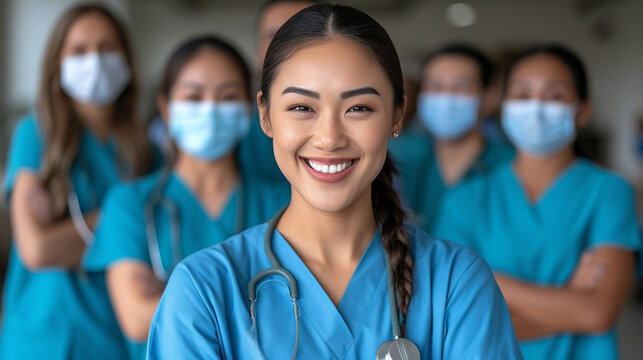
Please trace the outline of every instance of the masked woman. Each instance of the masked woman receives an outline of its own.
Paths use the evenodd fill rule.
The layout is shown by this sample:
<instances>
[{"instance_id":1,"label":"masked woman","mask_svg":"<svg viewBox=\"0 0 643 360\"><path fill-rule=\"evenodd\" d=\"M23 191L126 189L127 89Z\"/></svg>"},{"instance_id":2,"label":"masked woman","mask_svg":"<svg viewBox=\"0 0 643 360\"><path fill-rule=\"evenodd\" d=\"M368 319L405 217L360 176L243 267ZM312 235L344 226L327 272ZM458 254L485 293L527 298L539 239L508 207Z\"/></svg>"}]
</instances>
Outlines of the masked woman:
<instances>
[{"instance_id":1,"label":"masked woman","mask_svg":"<svg viewBox=\"0 0 643 360\"><path fill-rule=\"evenodd\" d=\"M92 231L105 194L111 186L123 178L146 174L154 163L151 149L143 128L136 118L136 101L137 85L129 41L122 24L104 7L82 5L70 9L58 21L50 37L45 53L36 114L25 119L16 126L9 151L4 190L9 201L14 235L4 293L4 316L0 338L0 359L112 359L125 357L125 346L109 302L103 272L85 272L80 261L93 240Z\"/></svg>"},{"instance_id":2,"label":"masked woman","mask_svg":"<svg viewBox=\"0 0 643 360\"><path fill-rule=\"evenodd\" d=\"M175 265L183 258L196 251L217 243L247 228L265 221L288 202L288 188L265 183L240 171L236 158L236 149L239 142L247 133L252 112L249 94L250 81L248 67L237 50L225 41L209 36L193 38L181 45L171 56L166 66L157 105L163 118L167 121L169 134L175 145L175 159L168 167L136 181L120 185L108 194L97 231L95 245L87 256L86 265L88 269L105 270L109 292L119 323L129 341L132 359L144 359L146 341L151 321L167 278Z\"/></svg>"},{"instance_id":3,"label":"masked woman","mask_svg":"<svg viewBox=\"0 0 643 360\"><path fill-rule=\"evenodd\" d=\"M525 359L618 359L618 346L614 326L629 290L636 261L635 253L641 246L637 232L633 192L631 187L619 177L575 155L573 145L577 130L587 124L590 111L587 75L580 59L568 49L558 45L542 45L525 52L510 69L502 115L502 127L517 149L516 159L450 193L445 200L445 207L438 222L435 234L470 246L484 258L495 272L497 281L507 301Z\"/></svg>"}]
</instances>

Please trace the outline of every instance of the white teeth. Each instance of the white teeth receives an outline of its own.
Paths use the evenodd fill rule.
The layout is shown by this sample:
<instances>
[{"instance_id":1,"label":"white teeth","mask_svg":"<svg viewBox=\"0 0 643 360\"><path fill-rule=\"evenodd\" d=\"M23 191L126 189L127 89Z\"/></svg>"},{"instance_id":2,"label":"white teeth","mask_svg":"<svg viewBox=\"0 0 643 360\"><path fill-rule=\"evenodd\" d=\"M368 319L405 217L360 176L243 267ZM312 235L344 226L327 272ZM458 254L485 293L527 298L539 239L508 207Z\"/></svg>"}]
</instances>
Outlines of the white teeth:
<instances>
[{"instance_id":1,"label":"white teeth","mask_svg":"<svg viewBox=\"0 0 643 360\"><path fill-rule=\"evenodd\" d=\"M352 165L353 161L352 160L344 163L334 164L330 165L317 162L310 160L306 160L306 163L317 172L328 173L332 174L341 172L345 170Z\"/></svg>"}]
</instances>

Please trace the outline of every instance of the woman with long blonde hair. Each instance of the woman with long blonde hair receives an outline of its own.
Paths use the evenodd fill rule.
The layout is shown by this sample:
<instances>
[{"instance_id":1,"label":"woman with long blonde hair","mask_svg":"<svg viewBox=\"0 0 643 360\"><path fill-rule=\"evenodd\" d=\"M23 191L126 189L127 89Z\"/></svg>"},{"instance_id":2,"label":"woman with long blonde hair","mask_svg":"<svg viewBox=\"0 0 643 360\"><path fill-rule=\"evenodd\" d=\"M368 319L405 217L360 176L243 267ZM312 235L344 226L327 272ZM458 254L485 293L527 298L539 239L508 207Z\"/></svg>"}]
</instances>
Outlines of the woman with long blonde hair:
<instances>
[{"instance_id":1,"label":"woman with long blonde hair","mask_svg":"<svg viewBox=\"0 0 643 360\"><path fill-rule=\"evenodd\" d=\"M153 165L151 148L136 117L136 99L137 87L131 49L123 24L105 8L92 5L82 5L71 8L59 19L52 32L45 52L36 114L21 121L15 128L8 156L4 192L10 204L12 225L14 233L4 296L4 319L0 336L0 358L17 359L122 358L126 350L106 292L104 274L100 272L86 272L82 270L82 257L93 239L92 229L98 215L102 199L107 190L122 178L145 174Z\"/></svg>"}]
</instances>

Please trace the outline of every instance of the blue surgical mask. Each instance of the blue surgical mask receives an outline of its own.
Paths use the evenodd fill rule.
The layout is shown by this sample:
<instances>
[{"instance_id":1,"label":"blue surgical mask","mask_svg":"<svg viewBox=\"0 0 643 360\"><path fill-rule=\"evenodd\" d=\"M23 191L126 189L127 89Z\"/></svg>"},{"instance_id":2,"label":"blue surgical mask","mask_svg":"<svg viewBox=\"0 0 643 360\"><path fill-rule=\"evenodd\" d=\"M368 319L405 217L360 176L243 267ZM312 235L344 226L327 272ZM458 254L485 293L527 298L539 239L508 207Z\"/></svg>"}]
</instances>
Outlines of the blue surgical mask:
<instances>
[{"instance_id":1,"label":"blue surgical mask","mask_svg":"<svg viewBox=\"0 0 643 360\"><path fill-rule=\"evenodd\" d=\"M106 105L114 102L131 82L131 72L125 55L120 52L114 52L100 53L95 52L84 54L67 56L62 60L60 72L61 87L70 97L79 102L97 105Z\"/></svg>"},{"instance_id":2,"label":"blue surgical mask","mask_svg":"<svg viewBox=\"0 0 643 360\"><path fill-rule=\"evenodd\" d=\"M418 100L418 116L429 132L438 139L451 140L459 138L471 130L475 127L479 108L479 98L474 96L448 93L422 93Z\"/></svg>"},{"instance_id":3,"label":"blue surgical mask","mask_svg":"<svg viewBox=\"0 0 643 360\"><path fill-rule=\"evenodd\" d=\"M220 158L232 151L240 141L248 132L250 125L251 111L249 103L245 102L171 102L169 106L169 135L175 142L180 150L198 158L208 161L212 161Z\"/></svg>"},{"instance_id":4,"label":"blue surgical mask","mask_svg":"<svg viewBox=\"0 0 643 360\"><path fill-rule=\"evenodd\" d=\"M560 102L532 100L509 100L504 102L502 114L502 127L511 142L520 150L538 157L545 157L555 154L573 142L576 136L575 123L576 106Z\"/></svg>"}]
</instances>

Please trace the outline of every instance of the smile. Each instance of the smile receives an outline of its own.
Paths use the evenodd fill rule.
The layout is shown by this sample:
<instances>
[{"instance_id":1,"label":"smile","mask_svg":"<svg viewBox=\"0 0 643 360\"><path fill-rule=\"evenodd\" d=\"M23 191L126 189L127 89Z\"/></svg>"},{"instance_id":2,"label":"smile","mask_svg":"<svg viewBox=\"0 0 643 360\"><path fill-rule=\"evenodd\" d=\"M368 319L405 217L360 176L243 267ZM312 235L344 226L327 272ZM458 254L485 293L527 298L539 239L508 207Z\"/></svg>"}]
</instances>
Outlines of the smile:
<instances>
[{"instance_id":1,"label":"smile","mask_svg":"<svg viewBox=\"0 0 643 360\"><path fill-rule=\"evenodd\" d=\"M327 173L331 174L340 173L347 169L353 164L353 160L346 161L337 163L337 162L333 163L321 162L308 159L304 159L307 165L314 170L325 174Z\"/></svg>"},{"instance_id":2,"label":"smile","mask_svg":"<svg viewBox=\"0 0 643 360\"><path fill-rule=\"evenodd\" d=\"M305 167L311 176L318 181L326 183L334 183L339 182L346 178L352 171L359 159L360 158L354 159L344 158L338 159L306 158L299 158L306 165Z\"/></svg>"}]
</instances>

